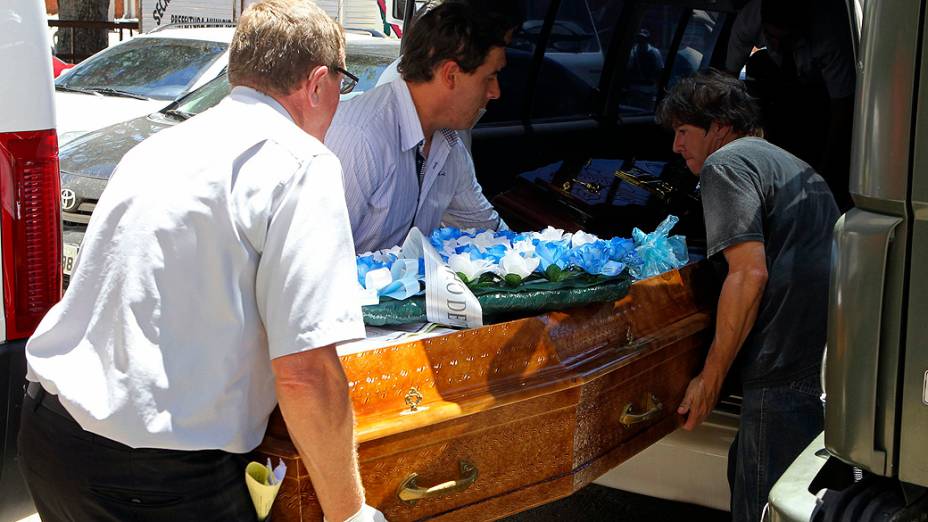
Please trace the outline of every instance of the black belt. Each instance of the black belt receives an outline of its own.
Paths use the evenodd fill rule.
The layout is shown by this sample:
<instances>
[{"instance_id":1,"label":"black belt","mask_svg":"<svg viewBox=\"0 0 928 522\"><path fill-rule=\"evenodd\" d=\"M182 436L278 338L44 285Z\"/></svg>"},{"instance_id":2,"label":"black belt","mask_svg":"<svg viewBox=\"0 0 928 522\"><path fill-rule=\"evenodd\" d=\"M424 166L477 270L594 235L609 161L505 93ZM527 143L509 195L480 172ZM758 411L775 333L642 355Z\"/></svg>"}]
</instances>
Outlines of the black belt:
<instances>
[{"instance_id":1,"label":"black belt","mask_svg":"<svg viewBox=\"0 0 928 522\"><path fill-rule=\"evenodd\" d=\"M69 419L73 419L72 417L62 405L56 395L49 393L38 383L29 381L26 387L26 394L36 402L37 406L41 406L54 413Z\"/></svg>"}]
</instances>

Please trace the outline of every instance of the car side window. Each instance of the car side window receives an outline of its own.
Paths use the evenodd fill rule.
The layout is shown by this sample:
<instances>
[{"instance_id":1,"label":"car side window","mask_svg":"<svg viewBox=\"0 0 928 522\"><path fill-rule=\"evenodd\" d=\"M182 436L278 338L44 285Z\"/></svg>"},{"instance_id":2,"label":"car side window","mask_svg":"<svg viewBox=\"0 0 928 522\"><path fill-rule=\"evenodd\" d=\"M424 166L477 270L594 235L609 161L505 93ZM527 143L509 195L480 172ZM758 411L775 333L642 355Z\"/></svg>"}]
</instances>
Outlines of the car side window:
<instances>
[{"instance_id":1,"label":"car side window","mask_svg":"<svg viewBox=\"0 0 928 522\"><path fill-rule=\"evenodd\" d=\"M606 54L609 48L623 3L615 0L581 0L561 3L548 39L531 113L532 120L562 119L589 116L597 109L596 104L600 98L598 91ZM538 21L538 32L543 21Z\"/></svg>"},{"instance_id":2,"label":"car side window","mask_svg":"<svg viewBox=\"0 0 928 522\"><path fill-rule=\"evenodd\" d=\"M521 5L523 23L513 33L512 39L506 49L507 64L498 75L501 100L488 102L486 115L481 119L481 124L487 124L522 121L524 101L528 93L532 60L536 50L545 18L552 0L522 0Z\"/></svg>"},{"instance_id":3,"label":"car side window","mask_svg":"<svg viewBox=\"0 0 928 522\"><path fill-rule=\"evenodd\" d=\"M639 26L635 34L626 64L620 104L620 113L624 115L653 113L658 97L658 89L663 75L675 34L685 10L677 6L656 5L649 7L643 12Z\"/></svg>"},{"instance_id":4,"label":"car side window","mask_svg":"<svg viewBox=\"0 0 928 522\"><path fill-rule=\"evenodd\" d=\"M717 12L701 10L693 10L684 32L680 45L674 57L670 78L667 85L668 90L679 80L709 67L712 55L719 38L725 15Z\"/></svg>"}]
</instances>

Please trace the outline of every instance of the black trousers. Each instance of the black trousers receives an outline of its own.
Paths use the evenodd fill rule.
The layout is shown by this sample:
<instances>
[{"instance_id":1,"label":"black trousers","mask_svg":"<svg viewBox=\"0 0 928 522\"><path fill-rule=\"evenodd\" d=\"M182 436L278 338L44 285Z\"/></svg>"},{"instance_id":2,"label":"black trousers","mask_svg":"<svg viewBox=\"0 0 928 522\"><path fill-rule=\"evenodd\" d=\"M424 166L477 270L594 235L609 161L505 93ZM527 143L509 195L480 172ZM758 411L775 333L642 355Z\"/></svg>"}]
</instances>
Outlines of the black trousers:
<instances>
[{"instance_id":1,"label":"black trousers","mask_svg":"<svg viewBox=\"0 0 928 522\"><path fill-rule=\"evenodd\" d=\"M34 384L24 399L18 443L21 469L35 503L37 511L43 522L244 521L255 522L256 514L244 482L245 456L217 450L183 451L156 449L135 449L84 430L63 410L55 395L47 394Z\"/></svg>"}]
</instances>

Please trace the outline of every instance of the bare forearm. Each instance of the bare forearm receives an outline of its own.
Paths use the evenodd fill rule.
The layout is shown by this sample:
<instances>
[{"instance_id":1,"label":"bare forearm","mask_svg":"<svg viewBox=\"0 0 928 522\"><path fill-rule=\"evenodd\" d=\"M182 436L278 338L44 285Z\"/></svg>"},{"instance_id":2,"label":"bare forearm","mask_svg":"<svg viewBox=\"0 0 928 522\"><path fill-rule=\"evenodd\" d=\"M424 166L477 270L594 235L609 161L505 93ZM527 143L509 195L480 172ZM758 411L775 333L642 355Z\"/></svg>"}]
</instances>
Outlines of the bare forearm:
<instances>
[{"instance_id":1,"label":"bare forearm","mask_svg":"<svg viewBox=\"0 0 928 522\"><path fill-rule=\"evenodd\" d=\"M326 518L332 522L344 520L357 512L363 503L364 497L358 469L356 449L353 432L354 417L344 376L339 366L337 375L322 372L310 382L296 382L278 381L278 394L279 404L293 441L309 474Z\"/></svg>"},{"instance_id":2,"label":"bare forearm","mask_svg":"<svg viewBox=\"0 0 928 522\"><path fill-rule=\"evenodd\" d=\"M706 359L703 375L712 385L719 389L737 354L755 323L766 282L766 275L750 271L729 273L724 281L718 303L715 336Z\"/></svg>"}]
</instances>

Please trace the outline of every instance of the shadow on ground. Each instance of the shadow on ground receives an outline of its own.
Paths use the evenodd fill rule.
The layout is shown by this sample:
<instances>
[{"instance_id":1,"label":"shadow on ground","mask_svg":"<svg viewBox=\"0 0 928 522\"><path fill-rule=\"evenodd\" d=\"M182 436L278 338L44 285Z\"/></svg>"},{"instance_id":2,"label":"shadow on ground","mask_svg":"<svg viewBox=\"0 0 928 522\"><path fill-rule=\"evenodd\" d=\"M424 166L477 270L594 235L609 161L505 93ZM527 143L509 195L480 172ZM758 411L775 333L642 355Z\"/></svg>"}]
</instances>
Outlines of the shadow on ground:
<instances>
[{"instance_id":1,"label":"shadow on ground","mask_svg":"<svg viewBox=\"0 0 928 522\"><path fill-rule=\"evenodd\" d=\"M503 519L503 522L529 522L563 520L574 522L612 521L617 522L654 522L675 521L698 522L731 522L729 513L699 506L660 499L626 492L598 485L590 485L567 498Z\"/></svg>"}]
</instances>

